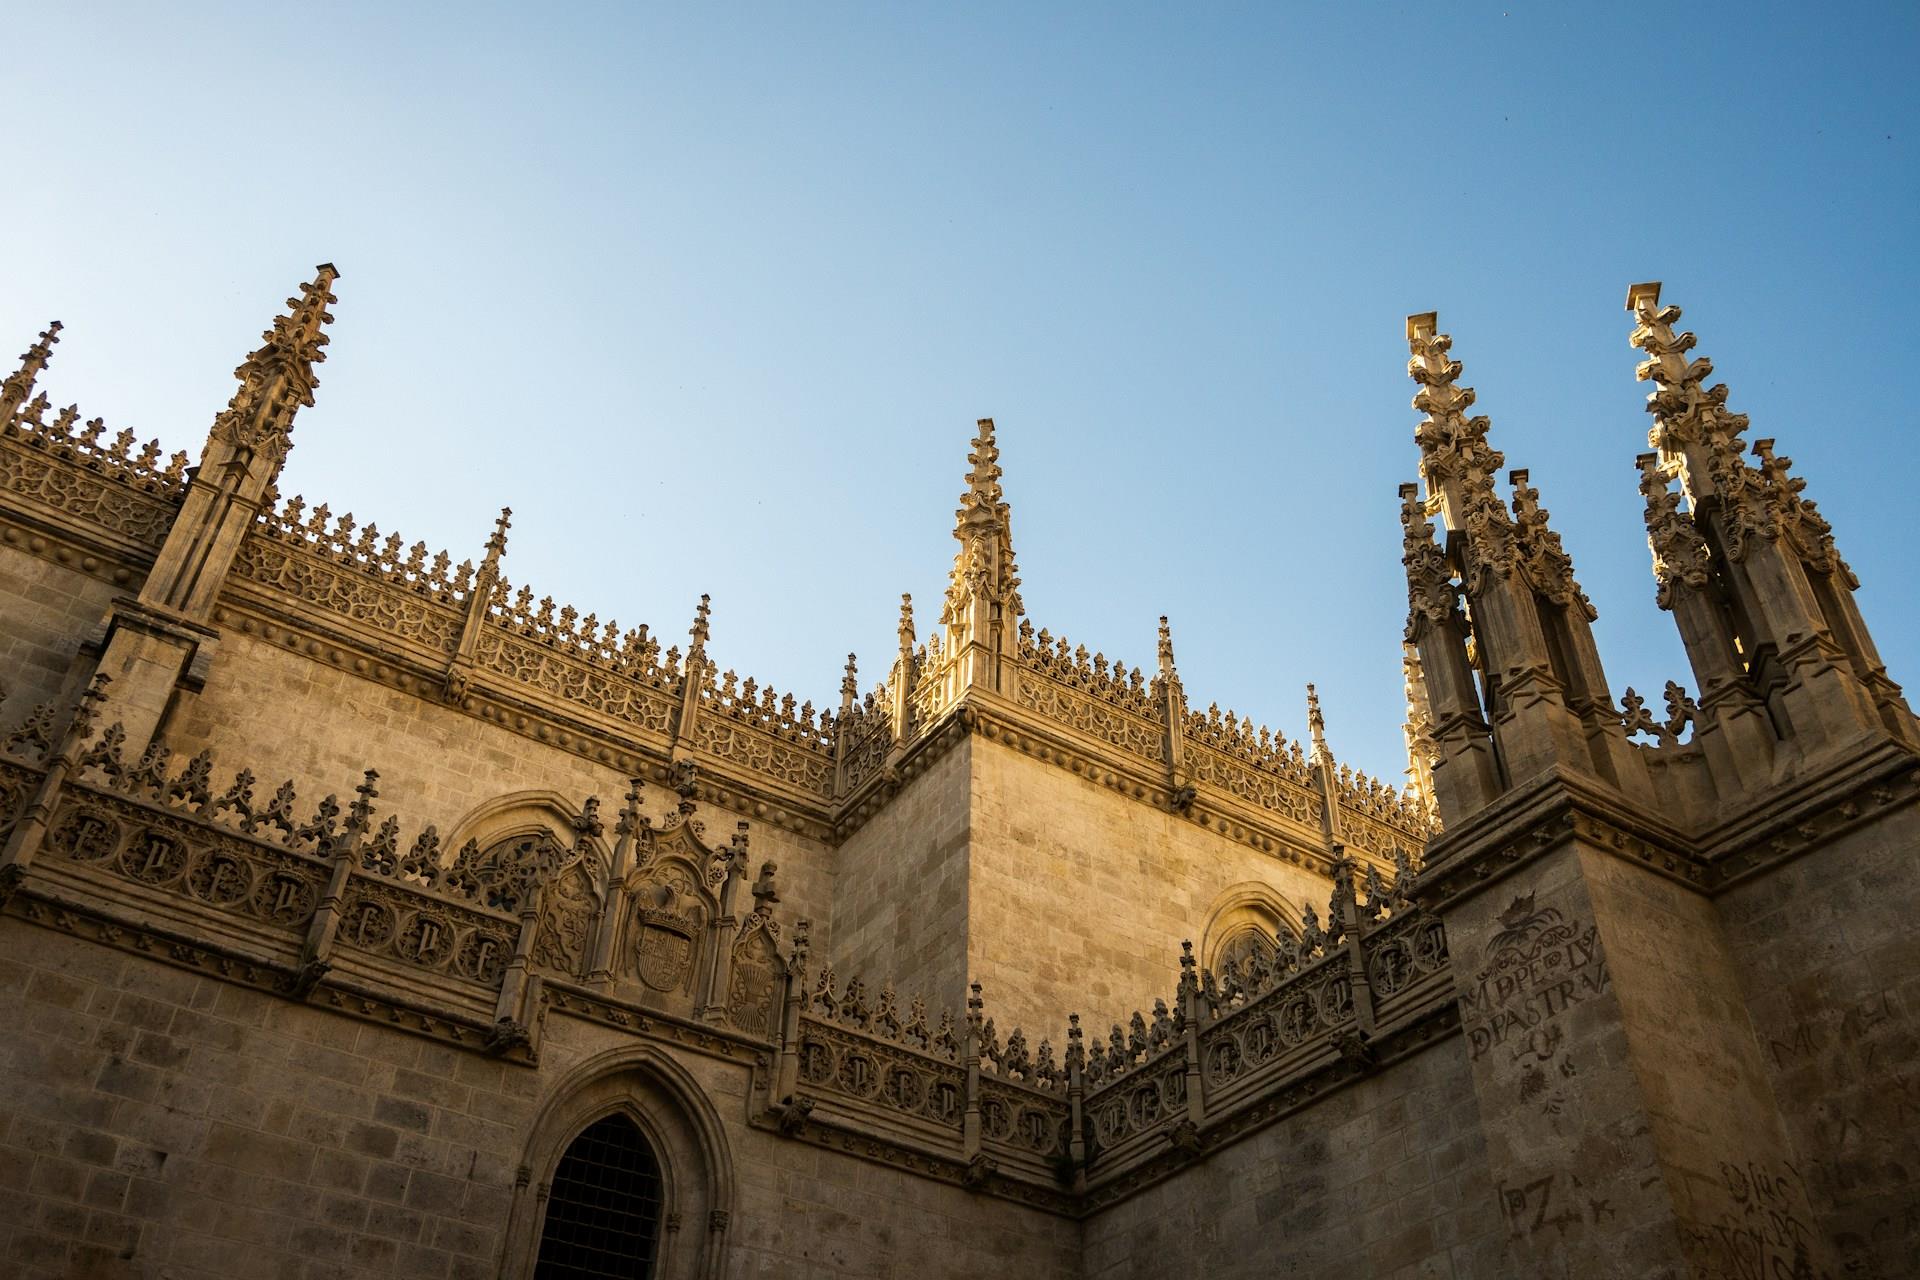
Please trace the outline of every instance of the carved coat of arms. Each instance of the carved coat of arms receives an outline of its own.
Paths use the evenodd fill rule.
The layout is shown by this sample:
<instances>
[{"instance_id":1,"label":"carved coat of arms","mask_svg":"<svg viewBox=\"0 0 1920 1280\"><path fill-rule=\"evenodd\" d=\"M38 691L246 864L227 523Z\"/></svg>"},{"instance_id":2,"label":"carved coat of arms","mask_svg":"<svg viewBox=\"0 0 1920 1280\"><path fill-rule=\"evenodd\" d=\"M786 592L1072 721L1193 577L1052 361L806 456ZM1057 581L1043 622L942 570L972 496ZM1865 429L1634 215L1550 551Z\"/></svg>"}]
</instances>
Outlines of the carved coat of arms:
<instances>
[{"instance_id":1,"label":"carved coat of arms","mask_svg":"<svg viewBox=\"0 0 1920 1280\"><path fill-rule=\"evenodd\" d=\"M699 892L683 868L674 865L662 878L640 888L634 924L637 932L633 951L636 974L647 987L663 993L686 990L690 982L693 962L705 915L699 904Z\"/></svg>"},{"instance_id":2,"label":"carved coat of arms","mask_svg":"<svg viewBox=\"0 0 1920 1280\"><path fill-rule=\"evenodd\" d=\"M684 919L643 909L640 914L640 930L636 956L637 974L648 987L661 992L670 992L683 987L689 974L694 950L694 936Z\"/></svg>"}]
</instances>

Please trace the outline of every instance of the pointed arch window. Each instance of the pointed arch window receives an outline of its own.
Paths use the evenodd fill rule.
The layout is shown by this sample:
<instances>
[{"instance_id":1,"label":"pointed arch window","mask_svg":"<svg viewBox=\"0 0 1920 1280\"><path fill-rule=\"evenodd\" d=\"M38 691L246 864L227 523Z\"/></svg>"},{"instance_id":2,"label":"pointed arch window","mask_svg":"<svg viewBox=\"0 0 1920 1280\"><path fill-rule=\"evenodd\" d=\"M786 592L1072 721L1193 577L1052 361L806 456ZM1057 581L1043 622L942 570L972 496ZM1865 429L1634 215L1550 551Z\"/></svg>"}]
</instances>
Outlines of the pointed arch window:
<instances>
[{"instance_id":1,"label":"pointed arch window","mask_svg":"<svg viewBox=\"0 0 1920 1280\"><path fill-rule=\"evenodd\" d=\"M574 1139L558 1163L550 1187L534 1275L537 1280L644 1280L652 1275L659 1235L663 1190L659 1162L638 1127L625 1115L613 1114L594 1122Z\"/></svg>"}]
</instances>

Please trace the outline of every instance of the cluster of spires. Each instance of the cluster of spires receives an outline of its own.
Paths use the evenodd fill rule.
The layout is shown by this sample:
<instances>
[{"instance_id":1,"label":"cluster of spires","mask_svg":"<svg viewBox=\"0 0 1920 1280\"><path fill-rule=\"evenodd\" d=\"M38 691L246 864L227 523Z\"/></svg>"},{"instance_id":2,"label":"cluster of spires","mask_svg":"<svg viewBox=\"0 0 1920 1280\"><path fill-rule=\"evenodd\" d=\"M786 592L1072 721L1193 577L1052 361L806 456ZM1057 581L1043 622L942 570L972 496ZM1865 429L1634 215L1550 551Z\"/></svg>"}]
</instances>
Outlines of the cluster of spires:
<instances>
[{"instance_id":1,"label":"cluster of spires","mask_svg":"<svg viewBox=\"0 0 1920 1280\"><path fill-rule=\"evenodd\" d=\"M1493 478L1505 459L1488 444L1488 419L1466 414L1475 400L1433 312L1408 318L1409 374L1420 387L1412 403L1425 416L1416 431L1426 492L1411 484L1400 487L1409 606L1406 659L1409 765L1430 786L1443 765L1442 818L1472 812L1512 784L1556 763L1580 762L1630 795L1651 795L1645 764L1628 750L1630 735L1649 735L1657 746L1674 746L1688 725L1709 738L1708 764L1731 781L1763 778L1778 741L1796 732L1851 734L1872 728L1920 744L1920 728L1881 664L1851 594L1858 582L1835 548L1831 529L1768 439L1753 442L1751 464L1743 456L1747 418L1728 410L1725 384L1708 385L1712 362L1690 357L1695 335L1674 331L1681 309L1660 304L1659 284L1630 288L1631 345L1647 354L1636 376L1652 383L1650 451L1635 459L1660 607L1675 613L1701 693L1697 702L1674 681L1666 684L1666 719L1656 720L1631 688L1615 707L1589 626L1596 615L1524 469L1510 471L1511 501L1501 500Z\"/></svg>"}]
</instances>

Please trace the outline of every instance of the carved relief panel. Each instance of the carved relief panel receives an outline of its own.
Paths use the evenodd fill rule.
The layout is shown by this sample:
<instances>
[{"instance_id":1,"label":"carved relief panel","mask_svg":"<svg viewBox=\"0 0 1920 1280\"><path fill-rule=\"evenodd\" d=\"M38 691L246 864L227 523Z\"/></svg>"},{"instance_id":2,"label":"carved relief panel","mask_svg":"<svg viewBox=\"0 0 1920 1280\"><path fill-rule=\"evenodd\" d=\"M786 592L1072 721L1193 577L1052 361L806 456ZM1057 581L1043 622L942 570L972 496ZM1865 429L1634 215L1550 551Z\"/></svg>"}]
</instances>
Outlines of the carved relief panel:
<instances>
[{"instance_id":1,"label":"carved relief panel","mask_svg":"<svg viewBox=\"0 0 1920 1280\"><path fill-rule=\"evenodd\" d=\"M631 906L621 950L623 976L637 978L648 990L669 997L691 999L700 946L715 906L695 868L677 857L654 862L631 883Z\"/></svg>"},{"instance_id":2,"label":"carved relief panel","mask_svg":"<svg viewBox=\"0 0 1920 1280\"><path fill-rule=\"evenodd\" d=\"M545 889L532 957L536 965L572 976L585 976L590 957L592 925L601 900L597 881L599 868L584 857L562 870Z\"/></svg>"},{"instance_id":3,"label":"carved relief panel","mask_svg":"<svg viewBox=\"0 0 1920 1280\"><path fill-rule=\"evenodd\" d=\"M782 961L771 933L769 920L765 926L749 928L734 945L726 1003L730 1022L737 1029L748 1034L764 1036L772 1030L775 1016L775 997Z\"/></svg>"}]
</instances>

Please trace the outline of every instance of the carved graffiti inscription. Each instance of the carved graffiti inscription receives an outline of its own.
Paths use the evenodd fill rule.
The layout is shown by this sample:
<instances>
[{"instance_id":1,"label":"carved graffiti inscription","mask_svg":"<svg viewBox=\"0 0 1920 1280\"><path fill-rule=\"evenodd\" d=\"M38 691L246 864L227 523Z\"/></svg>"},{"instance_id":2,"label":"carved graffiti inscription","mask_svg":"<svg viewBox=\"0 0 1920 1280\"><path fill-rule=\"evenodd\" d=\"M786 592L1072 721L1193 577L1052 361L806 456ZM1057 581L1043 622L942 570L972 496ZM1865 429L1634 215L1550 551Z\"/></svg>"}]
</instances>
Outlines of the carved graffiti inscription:
<instances>
[{"instance_id":1,"label":"carved graffiti inscription","mask_svg":"<svg viewBox=\"0 0 1920 1280\"><path fill-rule=\"evenodd\" d=\"M1536 908L1532 893L1515 900L1500 916L1500 927L1486 947L1487 963L1460 993L1462 1016L1473 1060L1498 1048L1517 1049L1545 1065L1559 1049L1564 1030L1553 1025L1569 1009L1608 990L1610 981L1596 926L1572 923L1555 907Z\"/></svg>"}]
</instances>

